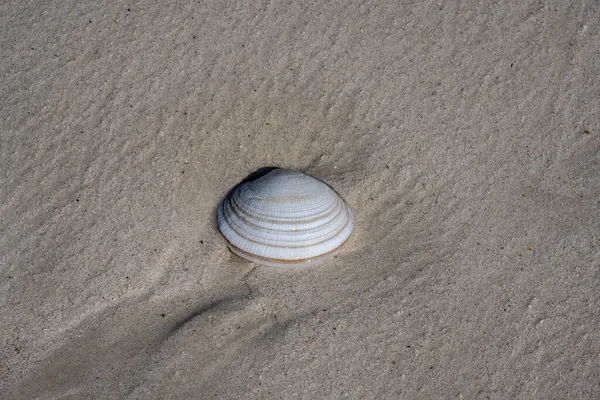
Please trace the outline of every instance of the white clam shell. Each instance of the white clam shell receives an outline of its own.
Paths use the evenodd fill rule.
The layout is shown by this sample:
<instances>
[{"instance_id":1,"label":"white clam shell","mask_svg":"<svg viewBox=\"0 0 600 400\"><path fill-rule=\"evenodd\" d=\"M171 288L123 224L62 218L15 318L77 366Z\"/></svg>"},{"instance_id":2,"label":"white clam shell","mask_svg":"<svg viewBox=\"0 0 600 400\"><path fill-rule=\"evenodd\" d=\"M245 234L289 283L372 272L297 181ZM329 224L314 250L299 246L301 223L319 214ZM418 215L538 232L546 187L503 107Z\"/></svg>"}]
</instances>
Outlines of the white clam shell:
<instances>
[{"instance_id":1,"label":"white clam shell","mask_svg":"<svg viewBox=\"0 0 600 400\"><path fill-rule=\"evenodd\" d=\"M236 254L243 258L258 264L282 267L314 265L323 261L334 255L350 236L353 228L353 216L343 199L330 187L321 181L308 175L288 169L275 169L258 179L242 183L234 188L219 205L217 215L219 229L227 241L230 249Z\"/></svg>"}]
</instances>

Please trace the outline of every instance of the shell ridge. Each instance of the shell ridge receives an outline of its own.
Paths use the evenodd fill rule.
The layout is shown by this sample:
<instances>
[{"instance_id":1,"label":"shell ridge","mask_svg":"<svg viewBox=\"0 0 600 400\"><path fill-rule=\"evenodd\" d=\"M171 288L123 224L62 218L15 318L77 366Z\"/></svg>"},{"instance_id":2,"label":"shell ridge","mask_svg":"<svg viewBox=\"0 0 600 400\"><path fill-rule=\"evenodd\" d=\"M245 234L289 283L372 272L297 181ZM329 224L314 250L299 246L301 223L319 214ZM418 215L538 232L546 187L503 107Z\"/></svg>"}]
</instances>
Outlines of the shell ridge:
<instances>
[{"instance_id":1,"label":"shell ridge","mask_svg":"<svg viewBox=\"0 0 600 400\"><path fill-rule=\"evenodd\" d=\"M232 198L228 203L236 214L237 215L248 223L261 228L265 230L265 227L261 226L259 222L266 222L272 224L282 225L282 226L295 224L298 225L310 225L306 230L327 224L337 216L343 209L343 205L337 198L336 205L338 207L333 207L325 213L315 216L310 215L310 219L305 217L301 219L297 218L293 219L291 218L286 220L268 219L253 215L249 211L245 210L236 203L235 199ZM319 225L315 225L312 223L323 219L323 223Z\"/></svg>"},{"instance_id":2,"label":"shell ridge","mask_svg":"<svg viewBox=\"0 0 600 400\"><path fill-rule=\"evenodd\" d=\"M239 214L233 205L228 201L225 205L225 209L232 212L227 214L227 220L230 225L238 227L240 229L233 229L236 231L245 231L242 227L242 222L253 227L262 232L274 231L283 234L293 232L297 234L307 235L311 233L318 234L322 237L332 234L329 230L336 230L333 228L335 220L345 216L347 220L347 207L340 207L332 210L332 216L319 225L314 225L297 223L296 228L283 229L275 230L268 226L261 226L251 219L247 218L247 215ZM242 221L236 221L235 217L239 218ZM328 230L328 226L333 226Z\"/></svg>"},{"instance_id":3,"label":"shell ridge","mask_svg":"<svg viewBox=\"0 0 600 400\"><path fill-rule=\"evenodd\" d=\"M303 248L315 246L326 242L336 237L340 233L344 231L352 221L352 217L348 218L343 226L332 232L316 237L319 241L313 242L315 241L302 245L294 245L289 243L278 245L274 243L265 243L261 242L254 238L248 236L244 229L233 229L234 226L240 228L240 225L232 222L229 216L225 216L225 218L231 227L233 232L243 239L248 241L254 243L271 247L288 248ZM345 213L348 214L347 208ZM259 239L267 239L262 237Z\"/></svg>"}]
</instances>

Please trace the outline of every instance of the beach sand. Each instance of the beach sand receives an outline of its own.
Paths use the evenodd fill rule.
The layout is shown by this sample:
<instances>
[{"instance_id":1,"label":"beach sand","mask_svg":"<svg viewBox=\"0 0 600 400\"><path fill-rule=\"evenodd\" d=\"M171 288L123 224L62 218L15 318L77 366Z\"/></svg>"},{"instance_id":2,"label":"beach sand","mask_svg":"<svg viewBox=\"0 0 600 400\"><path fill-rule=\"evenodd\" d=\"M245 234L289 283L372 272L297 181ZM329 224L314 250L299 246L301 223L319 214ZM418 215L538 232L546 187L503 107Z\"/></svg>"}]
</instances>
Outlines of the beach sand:
<instances>
[{"instance_id":1,"label":"beach sand","mask_svg":"<svg viewBox=\"0 0 600 400\"><path fill-rule=\"evenodd\" d=\"M0 399L13 399L599 399L600 390L600 8L597 2L480 1L218 2L172 1L6 1L0 8ZM269 165L301 170L327 182L344 197L356 216L356 229L339 257L315 268L286 270L254 266L231 254L216 227L216 207L227 191L253 171Z\"/></svg>"}]
</instances>

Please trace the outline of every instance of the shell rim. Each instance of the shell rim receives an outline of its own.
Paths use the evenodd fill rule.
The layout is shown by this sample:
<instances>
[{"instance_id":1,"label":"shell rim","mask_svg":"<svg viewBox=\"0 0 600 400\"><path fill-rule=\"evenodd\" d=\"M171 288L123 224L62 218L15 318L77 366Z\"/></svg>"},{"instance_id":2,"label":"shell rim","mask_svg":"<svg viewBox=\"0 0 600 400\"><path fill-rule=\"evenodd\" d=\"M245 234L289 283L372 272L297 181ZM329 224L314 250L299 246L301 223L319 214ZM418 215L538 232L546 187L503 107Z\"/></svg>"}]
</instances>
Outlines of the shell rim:
<instances>
[{"instance_id":1,"label":"shell rim","mask_svg":"<svg viewBox=\"0 0 600 400\"><path fill-rule=\"evenodd\" d=\"M351 236L350 234L347 239L335 248L326 253L321 254L317 256L304 259L289 260L269 258L253 254L249 252L245 251L234 245L226 238L227 245L230 251L236 255L250 262L261 265L280 267L295 267L307 265L316 265L327 260L341 251L343 246L347 243Z\"/></svg>"}]
</instances>

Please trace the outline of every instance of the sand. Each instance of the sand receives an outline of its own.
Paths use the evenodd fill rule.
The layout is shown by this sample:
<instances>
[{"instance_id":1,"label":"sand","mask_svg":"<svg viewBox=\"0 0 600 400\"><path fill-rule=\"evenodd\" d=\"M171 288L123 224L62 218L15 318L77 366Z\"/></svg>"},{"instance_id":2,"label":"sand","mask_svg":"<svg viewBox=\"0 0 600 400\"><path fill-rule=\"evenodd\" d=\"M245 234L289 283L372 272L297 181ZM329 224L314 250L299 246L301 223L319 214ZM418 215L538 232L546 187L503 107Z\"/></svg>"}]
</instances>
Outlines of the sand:
<instances>
[{"instance_id":1,"label":"sand","mask_svg":"<svg viewBox=\"0 0 600 400\"><path fill-rule=\"evenodd\" d=\"M0 8L0 399L513 399L600 399L600 8L597 2L479 1L427 2L330 2L56 1L3 1ZM326 181L344 197L356 215L356 230L339 257L315 268L289 271L255 266L231 255L216 227L215 207L228 190L257 168L269 166L295 168Z\"/></svg>"}]
</instances>

